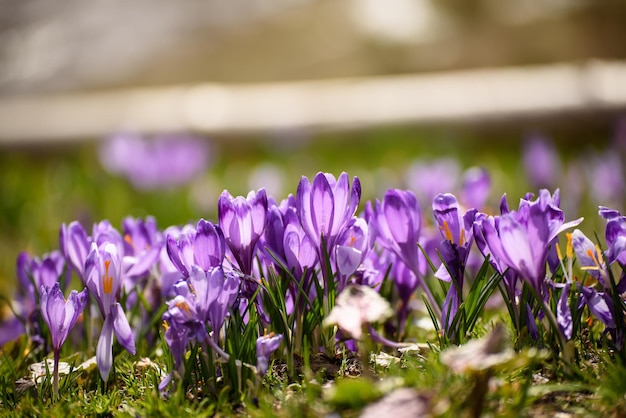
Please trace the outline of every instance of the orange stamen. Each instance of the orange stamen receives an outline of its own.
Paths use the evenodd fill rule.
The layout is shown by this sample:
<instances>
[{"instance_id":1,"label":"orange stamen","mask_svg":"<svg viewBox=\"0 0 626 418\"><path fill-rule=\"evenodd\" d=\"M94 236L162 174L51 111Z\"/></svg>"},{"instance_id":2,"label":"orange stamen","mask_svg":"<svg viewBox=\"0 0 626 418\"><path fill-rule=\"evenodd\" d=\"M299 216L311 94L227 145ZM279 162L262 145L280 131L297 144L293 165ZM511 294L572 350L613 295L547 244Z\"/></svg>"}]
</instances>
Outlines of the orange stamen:
<instances>
[{"instance_id":1,"label":"orange stamen","mask_svg":"<svg viewBox=\"0 0 626 418\"><path fill-rule=\"evenodd\" d=\"M440 228L444 233L446 237L447 240L454 243L453 238L453 236L449 226L448 222L444 220L442 226L440 226Z\"/></svg>"},{"instance_id":2,"label":"orange stamen","mask_svg":"<svg viewBox=\"0 0 626 418\"><path fill-rule=\"evenodd\" d=\"M351 236L350 239L350 241L349 246L351 247L353 246L355 241L356 241L356 237L355 236Z\"/></svg>"},{"instance_id":3,"label":"orange stamen","mask_svg":"<svg viewBox=\"0 0 626 418\"><path fill-rule=\"evenodd\" d=\"M134 245L131 237L130 234L125 234L124 237L124 241L133 247L134 247Z\"/></svg>"},{"instance_id":4,"label":"orange stamen","mask_svg":"<svg viewBox=\"0 0 626 418\"><path fill-rule=\"evenodd\" d=\"M108 294L112 293L113 287L113 278L109 275L109 271L111 260L106 260L104 261L105 269L105 273L102 278L103 284L104 293Z\"/></svg>"},{"instance_id":5,"label":"orange stamen","mask_svg":"<svg viewBox=\"0 0 626 418\"><path fill-rule=\"evenodd\" d=\"M190 311L190 309L187 303L185 302L179 302L174 305L180 309L181 309L187 313L191 312Z\"/></svg>"}]
</instances>

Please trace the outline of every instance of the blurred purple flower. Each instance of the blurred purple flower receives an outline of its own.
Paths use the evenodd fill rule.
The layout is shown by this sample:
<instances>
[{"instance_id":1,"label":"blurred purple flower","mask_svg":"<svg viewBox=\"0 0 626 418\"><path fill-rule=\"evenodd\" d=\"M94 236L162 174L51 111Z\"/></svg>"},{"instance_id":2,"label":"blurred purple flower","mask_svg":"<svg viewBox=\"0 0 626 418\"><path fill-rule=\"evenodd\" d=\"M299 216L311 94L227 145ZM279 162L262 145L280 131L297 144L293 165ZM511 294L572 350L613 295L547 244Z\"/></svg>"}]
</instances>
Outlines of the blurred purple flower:
<instances>
[{"instance_id":1,"label":"blurred purple flower","mask_svg":"<svg viewBox=\"0 0 626 418\"><path fill-rule=\"evenodd\" d=\"M99 152L100 161L107 171L114 174L121 175L128 178L135 188L146 190L175 187L185 184L203 172L209 165L210 147L204 139L180 133L156 135L152 138L134 133L120 133L111 137L102 143Z\"/></svg>"},{"instance_id":2,"label":"blurred purple flower","mask_svg":"<svg viewBox=\"0 0 626 418\"><path fill-rule=\"evenodd\" d=\"M461 170L458 161L452 158L440 158L442 159L425 161L418 160L413 162L406 172L405 177L405 181L410 190L414 191L420 201L431 202L438 193L445 193L456 189Z\"/></svg>"},{"instance_id":3,"label":"blurred purple flower","mask_svg":"<svg viewBox=\"0 0 626 418\"><path fill-rule=\"evenodd\" d=\"M149 216L144 219L127 217L123 221L122 227L124 244L124 255L125 261L130 267L125 273L126 276L132 278L145 276L156 263L159 257L163 243L163 238L158 230L155 218Z\"/></svg>"},{"instance_id":4,"label":"blurred purple flower","mask_svg":"<svg viewBox=\"0 0 626 418\"><path fill-rule=\"evenodd\" d=\"M73 221L68 225L62 224L59 236L59 248L68 263L77 274L84 284L85 278L84 270L86 261L89 251L91 241L82 225L77 221Z\"/></svg>"},{"instance_id":5,"label":"blurred purple flower","mask_svg":"<svg viewBox=\"0 0 626 418\"><path fill-rule=\"evenodd\" d=\"M600 154L594 155L587 159L586 169L587 168L588 189L593 202L611 206L618 206L623 202L624 194L626 187L624 180L624 172L620 155L610 150Z\"/></svg>"},{"instance_id":6,"label":"blurred purple flower","mask_svg":"<svg viewBox=\"0 0 626 418\"><path fill-rule=\"evenodd\" d=\"M51 288L59 281L63 273L65 266L65 260L63 256L59 251L56 250L44 255L42 258L37 257L31 258L26 252L22 252L18 257L17 262L17 272L19 281L24 290L35 298L34 290L39 291L42 286Z\"/></svg>"},{"instance_id":7,"label":"blurred purple flower","mask_svg":"<svg viewBox=\"0 0 626 418\"><path fill-rule=\"evenodd\" d=\"M269 366L269 359L272 353L279 348L283 340L283 335L271 333L270 334L261 336L257 339L256 344L257 366L256 364L257 371L260 375L264 375L267 371Z\"/></svg>"},{"instance_id":8,"label":"blurred purple flower","mask_svg":"<svg viewBox=\"0 0 626 418\"><path fill-rule=\"evenodd\" d=\"M461 189L461 200L466 208L475 208L481 211L488 197L491 187L491 179L489 173L486 169L479 167L471 167L463 173Z\"/></svg>"},{"instance_id":9,"label":"blurred purple flower","mask_svg":"<svg viewBox=\"0 0 626 418\"><path fill-rule=\"evenodd\" d=\"M523 163L526 175L530 183L533 188L552 188L557 184L561 175L561 168L559 154L553 142L539 135L534 135L526 139L523 149Z\"/></svg>"}]
</instances>

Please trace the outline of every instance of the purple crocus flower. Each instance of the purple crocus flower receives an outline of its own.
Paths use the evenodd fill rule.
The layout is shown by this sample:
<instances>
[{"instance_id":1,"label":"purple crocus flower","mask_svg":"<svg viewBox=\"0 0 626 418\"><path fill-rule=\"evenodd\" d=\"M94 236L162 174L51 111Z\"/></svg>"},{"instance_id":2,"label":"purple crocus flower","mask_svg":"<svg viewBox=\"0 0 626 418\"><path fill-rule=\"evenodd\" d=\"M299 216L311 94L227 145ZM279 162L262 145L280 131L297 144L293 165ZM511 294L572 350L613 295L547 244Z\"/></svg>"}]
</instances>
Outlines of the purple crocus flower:
<instances>
[{"instance_id":1,"label":"purple crocus flower","mask_svg":"<svg viewBox=\"0 0 626 418\"><path fill-rule=\"evenodd\" d=\"M279 348L283 339L283 335L271 333L268 335L260 336L256 342L257 366L256 364L257 371L260 375L264 375L267 371L269 367L269 359L272 353Z\"/></svg>"},{"instance_id":2,"label":"purple crocus flower","mask_svg":"<svg viewBox=\"0 0 626 418\"><path fill-rule=\"evenodd\" d=\"M117 299L121 284L121 258L116 245L112 243L104 243L99 247L94 241L86 261L85 270L87 286L97 302L104 320L96 351L96 356L98 367L102 378L106 383L113 363L112 340L114 333L122 346L130 353L135 355L135 344L133 334L124 312Z\"/></svg>"},{"instance_id":3,"label":"purple crocus flower","mask_svg":"<svg viewBox=\"0 0 626 418\"><path fill-rule=\"evenodd\" d=\"M582 222L582 218L564 224L564 214L555 204L558 200L558 193L553 196L543 188L538 199L534 201L522 199L518 210L506 213L501 216L498 223L482 222L482 231L491 253L494 257L514 270L530 284L539 295L544 295L543 283L545 278L546 268L550 247L559 233Z\"/></svg>"},{"instance_id":4,"label":"purple crocus flower","mask_svg":"<svg viewBox=\"0 0 626 418\"><path fill-rule=\"evenodd\" d=\"M65 266L65 259L59 251L52 251L41 258L37 257L32 258L25 252L21 253L17 261L17 272L20 283L30 293L34 295L34 290L39 291L41 286L52 287L62 276Z\"/></svg>"},{"instance_id":5,"label":"purple crocus flower","mask_svg":"<svg viewBox=\"0 0 626 418\"><path fill-rule=\"evenodd\" d=\"M201 138L179 133L161 134L151 138L131 133L120 133L103 142L99 153L101 163L109 172L127 177L136 189L149 190L161 188L169 188L183 185L192 180L206 169L209 164L209 157L210 153L209 144Z\"/></svg>"},{"instance_id":6,"label":"purple crocus flower","mask_svg":"<svg viewBox=\"0 0 626 418\"><path fill-rule=\"evenodd\" d=\"M317 250L320 261L324 270L324 264L325 255L322 246L324 240L328 254L332 254L336 239L356 212L361 197L361 186L358 178L354 177L351 188L347 173L342 172L337 180L332 174L319 172L314 178L311 184L305 175L300 180L296 195L296 205L298 218L304 230ZM324 272L324 278L328 279L330 272Z\"/></svg>"},{"instance_id":7,"label":"purple crocus flower","mask_svg":"<svg viewBox=\"0 0 626 418\"><path fill-rule=\"evenodd\" d=\"M622 265L626 264L626 217L621 215L619 212L605 207L600 207L599 214L607 220L605 232L605 237L607 245L606 257L609 264L613 264L616 260Z\"/></svg>"},{"instance_id":8,"label":"purple crocus flower","mask_svg":"<svg viewBox=\"0 0 626 418\"><path fill-rule=\"evenodd\" d=\"M316 249L309 237L303 229L296 218L288 217L288 222L285 226L282 246L284 250L286 266L290 269L297 280L301 280L305 269L310 272L318 262L318 258Z\"/></svg>"},{"instance_id":9,"label":"purple crocus flower","mask_svg":"<svg viewBox=\"0 0 626 418\"><path fill-rule=\"evenodd\" d=\"M157 262L160 254L163 243L162 237L158 230L155 218L150 216L143 219L128 217L123 220L122 227L124 246L124 263L130 267L125 272L125 276L131 278L139 278L145 276Z\"/></svg>"},{"instance_id":10,"label":"purple crocus flower","mask_svg":"<svg viewBox=\"0 0 626 418\"><path fill-rule=\"evenodd\" d=\"M188 228L178 234L178 237L171 235L167 235L167 252L172 263L185 277L189 277L191 269L195 266L206 272L216 267L221 266L225 256L226 243L221 228L204 219L200 219L195 230Z\"/></svg>"},{"instance_id":11,"label":"purple crocus flower","mask_svg":"<svg viewBox=\"0 0 626 418\"><path fill-rule=\"evenodd\" d=\"M340 292L348 283L349 277L353 275L366 257L370 249L369 230L368 225L365 219L354 217L348 224L337 240L337 244L335 248L334 260L336 265L338 281L337 292Z\"/></svg>"},{"instance_id":12,"label":"purple crocus flower","mask_svg":"<svg viewBox=\"0 0 626 418\"><path fill-rule=\"evenodd\" d=\"M268 201L265 189L259 189L258 192L251 191L247 197L239 196L235 198L225 190L218 199L218 214L219 224L223 232L227 245L231 250L242 272L246 275L251 275L257 244L265 229Z\"/></svg>"},{"instance_id":13,"label":"purple crocus flower","mask_svg":"<svg viewBox=\"0 0 626 418\"><path fill-rule=\"evenodd\" d=\"M51 287L60 280L64 270L65 262L64 258L59 251L53 251L40 258L36 257L32 258L28 253L22 252L17 256L16 269L19 285L15 293L12 306L15 317L2 324L5 331L0 339L0 346L22 334L27 333L31 340L38 344L44 342L42 331L40 327L40 313L39 306L41 286Z\"/></svg>"},{"instance_id":14,"label":"purple crocus flower","mask_svg":"<svg viewBox=\"0 0 626 418\"><path fill-rule=\"evenodd\" d=\"M461 193L461 200L464 204L464 207L480 209L484 206L490 191L491 185L491 179L489 173L485 168L477 167L472 167L465 171L462 178Z\"/></svg>"},{"instance_id":15,"label":"purple crocus flower","mask_svg":"<svg viewBox=\"0 0 626 418\"><path fill-rule=\"evenodd\" d=\"M86 289L79 293L74 289L66 301L57 281L51 288L42 285L40 289L41 297L41 311L44 322L47 324L51 333L54 356L53 387L54 397L58 399L58 371L60 351L62 346L71 330L85 307L88 295Z\"/></svg>"},{"instance_id":16,"label":"purple crocus flower","mask_svg":"<svg viewBox=\"0 0 626 418\"><path fill-rule=\"evenodd\" d=\"M444 239L440 246L440 252L443 262L435 275L439 279L452 282L443 305L443 320L444 328L448 331L449 320L454 318L462 299L461 296L464 280L465 269L471 246L473 241L472 228L477 213L476 209L470 209L462 216L459 209L458 201L454 195L447 193L437 195L433 201L433 211L436 222Z\"/></svg>"},{"instance_id":17,"label":"purple crocus flower","mask_svg":"<svg viewBox=\"0 0 626 418\"><path fill-rule=\"evenodd\" d=\"M207 272L194 267L191 271L188 280L190 286L194 293L196 301L196 309L198 317L202 322L209 322L216 338L224 322L225 318L238 295L240 281L232 274L225 274L221 267L216 267L211 269Z\"/></svg>"},{"instance_id":18,"label":"purple crocus flower","mask_svg":"<svg viewBox=\"0 0 626 418\"><path fill-rule=\"evenodd\" d=\"M606 266L602 258L602 255L598 246L596 245L578 229L576 229L572 232L571 237L572 248L583 270L584 270L601 282L605 288L610 288L609 283L606 283Z\"/></svg>"},{"instance_id":19,"label":"purple crocus flower","mask_svg":"<svg viewBox=\"0 0 626 418\"><path fill-rule=\"evenodd\" d=\"M366 208L366 219L368 219L370 232L370 239L375 241L382 248L394 253L410 271L412 276L405 272L393 276L404 304L401 311L406 313L408 301L415 290L421 284L432 308L437 311L440 309L422 278L426 271L426 262L418 247L421 229L421 211L416 197L413 192L396 189L390 189L385 194L382 201L376 200L373 207L369 202Z\"/></svg>"},{"instance_id":20,"label":"purple crocus flower","mask_svg":"<svg viewBox=\"0 0 626 418\"><path fill-rule=\"evenodd\" d=\"M519 279L519 274L513 269L509 269L504 260L493 256L489 246L485 237L485 229L491 231L499 229L500 216L488 216L482 213L478 213L475 219L473 229L473 234L476 244L476 246L485 258L489 257L489 262L496 271L502 275L508 294L510 301L515 302L517 295L517 286ZM507 208L504 213L509 213ZM515 322L519 319L514 318Z\"/></svg>"},{"instance_id":21,"label":"purple crocus flower","mask_svg":"<svg viewBox=\"0 0 626 418\"><path fill-rule=\"evenodd\" d=\"M419 251L417 244L420 237L421 223L421 211L416 197L413 192L396 189L390 189L385 194L382 201L376 200L373 207L368 203L366 210L366 215L370 224L370 239L374 239L382 247L395 253L416 275L423 273L423 269L419 262Z\"/></svg>"}]
</instances>

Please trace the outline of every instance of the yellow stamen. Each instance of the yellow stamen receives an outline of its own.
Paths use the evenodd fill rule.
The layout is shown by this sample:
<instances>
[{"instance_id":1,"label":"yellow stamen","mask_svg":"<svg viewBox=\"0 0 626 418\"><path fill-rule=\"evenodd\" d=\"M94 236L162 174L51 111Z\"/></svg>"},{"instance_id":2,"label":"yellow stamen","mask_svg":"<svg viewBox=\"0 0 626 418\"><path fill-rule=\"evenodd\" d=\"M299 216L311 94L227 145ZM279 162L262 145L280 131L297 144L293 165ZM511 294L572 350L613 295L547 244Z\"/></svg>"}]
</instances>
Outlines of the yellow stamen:
<instances>
[{"instance_id":1,"label":"yellow stamen","mask_svg":"<svg viewBox=\"0 0 626 418\"><path fill-rule=\"evenodd\" d=\"M604 263L603 259L603 255L599 245L596 244L596 250L598 266L600 266Z\"/></svg>"},{"instance_id":2,"label":"yellow stamen","mask_svg":"<svg viewBox=\"0 0 626 418\"><path fill-rule=\"evenodd\" d=\"M572 233L566 233L567 242L566 251L566 256L569 258L567 259L572 259L573 257L573 250L572 237Z\"/></svg>"},{"instance_id":3,"label":"yellow stamen","mask_svg":"<svg viewBox=\"0 0 626 418\"><path fill-rule=\"evenodd\" d=\"M103 284L104 294L108 294L112 293L113 287L113 278L109 275L109 271L111 260L106 260L104 261L105 269L105 273L102 278Z\"/></svg>"},{"instance_id":4,"label":"yellow stamen","mask_svg":"<svg viewBox=\"0 0 626 418\"><path fill-rule=\"evenodd\" d=\"M162 323L163 328L167 331L169 328L170 327L168 323L164 320Z\"/></svg>"},{"instance_id":5,"label":"yellow stamen","mask_svg":"<svg viewBox=\"0 0 626 418\"><path fill-rule=\"evenodd\" d=\"M562 253L560 247L557 242L556 246L557 255L560 260L564 259L563 258Z\"/></svg>"}]
</instances>

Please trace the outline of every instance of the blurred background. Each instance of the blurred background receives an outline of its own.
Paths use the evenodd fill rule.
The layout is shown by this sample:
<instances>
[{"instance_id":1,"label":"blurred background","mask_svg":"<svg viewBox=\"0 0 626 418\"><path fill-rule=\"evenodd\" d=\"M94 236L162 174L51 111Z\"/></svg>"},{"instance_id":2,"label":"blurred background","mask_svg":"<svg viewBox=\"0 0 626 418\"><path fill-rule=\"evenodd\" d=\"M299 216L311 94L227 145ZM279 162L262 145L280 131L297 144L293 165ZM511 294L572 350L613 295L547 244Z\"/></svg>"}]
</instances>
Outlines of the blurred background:
<instances>
[{"instance_id":1,"label":"blurred background","mask_svg":"<svg viewBox=\"0 0 626 418\"><path fill-rule=\"evenodd\" d=\"M91 1L0 0L0 188L0 295L6 295L15 284L15 259L22 249L36 256L57 248L60 224L79 219L88 230L93 222L108 218L118 228L123 217L154 215L160 227L196 221L200 217L216 220L217 197L226 188L235 196L263 186L278 200L295 191L300 177L322 171L349 173L362 179L363 201L381 197L389 187L411 188L419 195L425 217L429 219L432 193L447 191L459 193L477 166L488 170L492 184L484 210L494 214L505 191L513 205L525 192L560 187L566 219L586 215L582 228L588 234L605 231L596 211L600 203L623 211L626 127L626 2L613 0L182 0Z\"/></svg>"}]
</instances>

